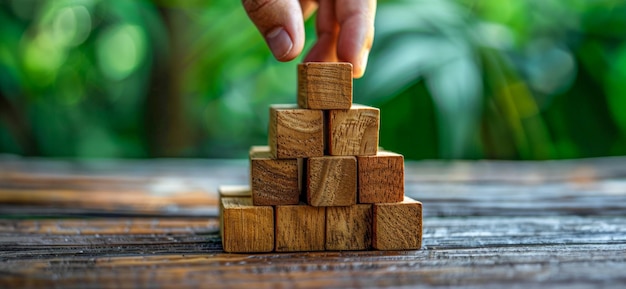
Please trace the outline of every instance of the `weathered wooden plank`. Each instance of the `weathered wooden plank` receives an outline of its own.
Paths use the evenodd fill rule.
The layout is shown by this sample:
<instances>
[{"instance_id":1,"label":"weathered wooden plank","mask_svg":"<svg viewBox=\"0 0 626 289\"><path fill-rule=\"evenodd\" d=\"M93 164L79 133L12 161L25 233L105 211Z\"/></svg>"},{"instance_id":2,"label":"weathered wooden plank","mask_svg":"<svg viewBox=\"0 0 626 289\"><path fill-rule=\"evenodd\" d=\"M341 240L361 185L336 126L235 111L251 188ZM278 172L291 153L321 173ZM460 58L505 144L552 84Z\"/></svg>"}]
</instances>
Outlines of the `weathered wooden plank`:
<instances>
[{"instance_id":1,"label":"weathered wooden plank","mask_svg":"<svg viewBox=\"0 0 626 289\"><path fill-rule=\"evenodd\" d=\"M0 219L0 234L36 234L59 235L94 235L117 234L181 234L185 233L202 234L216 232L219 228L218 221L214 218L162 218L116 218L78 219L60 219L12 220Z\"/></svg>"},{"instance_id":2,"label":"weathered wooden plank","mask_svg":"<svg viewBox=\"0 0 626 289\"><path fill-rule=\"evenodd\" d=\"M432 217L423 219L423 249L449 249L485 247L528 246L538 245L557 246L565 244L626 244L626 217L594 216L518 217L502 217ZM124 228L137 222L136 226L149 222L143 219L124 218L107 220L103 219L93 220L93 222L111 222L111 233L92 233L82 234L82 231L96 231L92 228L90 221L76 220L2 220L2 231L0 231L0 248L54 248L60 246L111 246L137 244L169 244L220 243L219 236L216 231L217 219L210 219L206 231L200 228L196 233L183 228L177 220L170 228L188 232L179 234L158 236L161 229L155 227L145 234L124 234L114 227ZM67 227L63 230L39 232L32 231L33 222L42 222L48 226ZM380 253L371 252L376 256ZM190 224L195 223L190 219Z\"/></svg>"},{"instance_id":3,"label":"weathered wooden plank","mask_svg":"<svg viewBox=\"0 0 626 289\"><path fill-rule=\"evenodd\" d=\"M260 288L279 285L290 287L296 285L304 287L322 286L331 287L342 287L348 284L358 284L372 286L419 286L429 287L457 285L490 286L543 284L543 287L553 288L582 283L591 286L596 285L621 284L626 263L622 254L626 248L625 243L611 246L585 245L570 245L565 252L549 246L522 246L495 248L470 248L462 250L439 250L405 251L394 254L369 252L312 253L300 254L272 254L256 255L253 259L247 256L218 254L209 256L200 254L178 255L93 258L79 257L72 260L55 259L28 263L28 268L24 260L7 262L0 265L27 272L30 279L19 278L24 276L16 273L3 275L18 276L13 279L0 277L0 284L16 284L37 281L36 285L52 285L73 288L87 284L131 284L159 284L163 286L194 286L206 281L217 286L249 286L253 283Z\"/></svg>"},{"instance_id":4,"label":"weathered wooden plank","mask_svg":"<svg viewBox=\"0 0 626 289\"><path fill-rule=\"evenodd\" d=\"M0 214L18 215L47 210L52 217L67 216L66 212L101 216L96 219L44 219L38 220L0 219L0 288L80 288L123 287L197 288L202 286L271 288L282 287L316 288L321 287L437 287L500 288L504 287L533 288L621 288L626 281L626 190L624 158L539 162L406 162L406 192L424 203L423 236L422 250L393 251L275 253L248 255L223 253L215 218L127 218L124 214L149 215L174 214L193 215L200 211L214 209L209 215L215 216L216 189L221 184L242 184L248 179L245 161L226 162L200 161L111 162L103 165L41 160L5 161L0 156L0 188L20 194L23 201L0 204ZM189 199L170 198L168 205L162 197L199 191L211 202L195 204ZM54 192L73 191L81 201L56 197ZM103 209L88 199L95 194L102 194ZM122 194L136 194L129 201L122 202L114 200ZM100 185L95 190L88 185L91 179ZM29 202L28 195L37 197L39 201Z\"/></svg>"},{"instance_id":5,"label":"weathered wooden plank","mask_svg":"<svg viewBox=\"0 0 626 289\"><path fill-rule=\"evenodd\" d=\"M418 199L428 205L424 205L424 216L547 216L570 215L593 215L622 216L626 215L626 182L619 180L599 180L588 185L580 186L574 183L553 182L545 184L526 185L503 183L447 183L419 182L407 182L405 191L408 196Z\"/></svg>"},{"instance_id":6,"label":"weathered wooden plank","mask_svg":"<svg viewBox=\"0 0 626 289\"><path fill-rule=\"evenodd\" d=\"M465 218L434 218L425 220L424 251L315 252L302 254L296 253L286 254L230 255L208 250L200 246L220 243L216 234L204 239L194 238L174 238L156 246L149 243L141 244L148 236L126 245L106 244L97 245L75 240L68 245L57 247L62 254L56 256L45 250L27 253L20 250L13 252L1 251L0 284L15 284L26 276L36 288L54 284L65 287L83 286L97 279L98 284L150 284L154 282L168 286L193 286L205 281L218 286L246 285L256 282L259 287L294 284L304 287L328 286L333 287L344 287L350 284L371 284L367 286L408 286L417 285L428 287L457 285L461 283L474 286L537 285L544 287L564 287L571 283L608 286L622 284L626 267L626 229L623 225L626 218L586 217L558 217L548 222L543 218L485 218L476 221ZM105 256L100 253L103 248L109 248ZM59 237L58 244L68 244ZM11 258L7 254L20 254ZM92 240L100 239L90 234ZM346 260L357 261L347 264ZM174 251L168 253L170 246Z\"/></svg>"},{"instance_id":7,"label":"weathered wooden plank","mask_svg":"<svg viewBox=\"0 0 626 289\"><path fill-rule=\"evenodd\" d=\"M0 188L10 185L11 190L1 190L0 196L9 199L8 194L16 196L10 203L0 202L0 214L19 216L74 215L116 215L217 216L217 188L224 184L240 184L248 182L248 161L198 160L172 160L100 162L74 162L25 159L21 161L0 159ZM597 159L533 162L482 161L474 163L466 162L405 162L406 194L427 204L424 208L424 216L472 216L495 215L518 216L575 214L580 215L624 215L626 210L621 204L626 203L626 169L624 165L626 158L601 158ZM110 187L93 190L75 186L75 182L86 184L97 179L113 183ZM141 181L145 183L132 190L115 185L114 179L135 183ZM50 188L53 192L43 192L28 185L31 180L43 187L46 182L56 183ZM54 192L71 191L67 198L59 198ZM195 199L192 194L184 194L186 190L198 192ZM117 195L139 195L126 199ZM91 199L92 194L100 196ZM187 201L177 200L185 197Z\"/></svg>"}]
</instances>

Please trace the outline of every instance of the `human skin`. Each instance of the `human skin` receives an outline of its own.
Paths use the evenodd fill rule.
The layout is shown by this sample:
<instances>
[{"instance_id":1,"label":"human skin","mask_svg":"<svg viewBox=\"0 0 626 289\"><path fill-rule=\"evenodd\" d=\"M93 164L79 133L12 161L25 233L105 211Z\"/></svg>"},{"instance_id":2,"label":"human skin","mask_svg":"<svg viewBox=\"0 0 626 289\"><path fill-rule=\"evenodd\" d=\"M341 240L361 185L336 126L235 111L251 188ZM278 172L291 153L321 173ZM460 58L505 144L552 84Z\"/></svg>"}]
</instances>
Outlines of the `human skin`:
<instances>
[{"instance_id":1,"label":"human skin","mask_svg":"<svg viewBox=\"0 0 626 289\"><path fill-rule=\"evenodd\" d=\"M317 9L316 28L317 40L304 59L305 62L330 62L343 61L352 63L354 71L353 76L357 79L364 74L367 64L368 56L373 42L374 32L374 22L376 6L376 0L242 0L243 6L250 18L266 41L268 46L276 59L280 61L288 61L292 60L302 53L305 39L304 20L310 17Z\"/></svg>"}]
</instances>

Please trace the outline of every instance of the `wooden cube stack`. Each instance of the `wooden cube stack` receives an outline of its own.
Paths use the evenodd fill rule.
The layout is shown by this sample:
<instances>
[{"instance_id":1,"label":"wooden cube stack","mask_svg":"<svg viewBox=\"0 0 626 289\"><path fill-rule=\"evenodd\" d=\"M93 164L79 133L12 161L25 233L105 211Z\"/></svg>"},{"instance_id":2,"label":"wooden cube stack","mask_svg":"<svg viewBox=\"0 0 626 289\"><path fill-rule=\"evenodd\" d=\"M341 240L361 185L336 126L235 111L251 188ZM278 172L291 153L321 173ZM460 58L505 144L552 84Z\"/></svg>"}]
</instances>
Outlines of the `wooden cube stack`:
<instances>
[{"instance_id":1,"label":"wooden cube stack","mask_svg":"<svg viewBox=\"0 0 626 289\"><path fill-rule=\"evenodd\" d=\"M219 188L221 233L224 250L232 253L317 251L330 250L401 250L420 249L422 234L422 203L404 196L404 160L402 155L379 150L379 109L352 103L352 65L348 63L306 63L298 65L298 87L297 104L270 106L268 146L255 146L250 149L250 186L223 186Z\"/></svg>"}]
</instances>

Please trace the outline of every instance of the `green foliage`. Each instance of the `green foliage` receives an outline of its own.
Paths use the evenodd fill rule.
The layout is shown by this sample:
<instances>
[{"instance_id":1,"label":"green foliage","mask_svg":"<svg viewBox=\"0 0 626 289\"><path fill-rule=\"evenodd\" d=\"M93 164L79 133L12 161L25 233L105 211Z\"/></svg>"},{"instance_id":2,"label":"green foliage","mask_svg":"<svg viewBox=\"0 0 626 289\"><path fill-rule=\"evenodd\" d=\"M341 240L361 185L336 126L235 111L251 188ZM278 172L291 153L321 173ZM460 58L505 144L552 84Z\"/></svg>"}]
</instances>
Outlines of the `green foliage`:
<instances>
[{"instance_id":1,"label":"green foliage","mask_svg":"<svg viewBox=\"0 0 626 289\"><path fill-rule=\"evenodd\" d=\"M437 1L414 0L392 2L381 5L378 16L377 38L369 70L358 93L375 102L399 102L398 98L406 88L425 85L428 91L418 90L413 97L433 99L438 132L438 158L478 158L535 159L585 157L626 153L622 125L625 114L620 105L625 99L624 63L619 62L625 36L619 31L626 19L626 5L621 1ZM414 114L429 113L431 106L415 107ZM432 136L430 132L415 127L413 134ZM417 145L412 149L420 152L432 150L427 146ZM399 150L402 146L397 142L386 147Z\"/></svg>"},{"instance_id":2,"label":"green foliage","mask_svg":"<svg viewBox=\"0 0 626 289\"><path fill-rule=\"evenodd\" d=\"M238 1L0 0L0 152L30 155L84 157L149 157L153 156L244 157L250 145L267 143L268 104L295 102L297 60L287 64L275 61ZM626 4L621 1L588 1L528 0L524 1L474 0L379 0L375 41L366 75L355 82L355 102L381 107L381 146L415 159L434 158L469 158L530 159L568 158L626 154L626 72ZM307 48L314 42L314 22L307 22Z\"/></svg>"}]
</instances>

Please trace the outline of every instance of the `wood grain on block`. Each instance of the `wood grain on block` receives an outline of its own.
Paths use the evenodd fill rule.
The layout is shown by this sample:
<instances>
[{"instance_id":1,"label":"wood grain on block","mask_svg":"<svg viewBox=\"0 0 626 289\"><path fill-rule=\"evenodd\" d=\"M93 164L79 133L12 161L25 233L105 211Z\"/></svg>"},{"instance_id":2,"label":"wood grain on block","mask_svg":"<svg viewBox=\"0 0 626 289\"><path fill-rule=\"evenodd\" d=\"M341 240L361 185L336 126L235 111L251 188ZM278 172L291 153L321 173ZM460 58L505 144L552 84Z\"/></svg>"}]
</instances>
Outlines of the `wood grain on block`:
<instances>
[{"instance_id":1,"label":"wood grain on block","mask_svg":"<svg viewBox=\"0 0 626 289\"><path fill-rule=\"evenodd\" d=\"M383 203L373 204L373 235L372 244L374 249L381 250L401 250L420 249L422 238L422 203L407 197L405 197L403 201L399 203Z\"/></svg>"},{"instance_id":2,"label":"wood grain on block","mask_svg":"<svg viewBox=\"0 0 626 289\"><path fill-rule=\"evenodd\" d=\"M357 184L357 163L355 157L347 156L325 156L321 157L316 157L308 158L306 170L307 180L306 195L308 204L314 206L347 206L356 204Z\"/></svg>"},{"instance_id":3,"label":"wood grain on block","mask_svg":"<svg viewBox=\"0 0 626 289\"><path fill-rule=\"evenodd\" d=\"M254 206L250 197L222 197L220 206L224 216L221 219L221 231L223 248L227 252L239 253L248 252L269 252L273 251L275 242L274 235L274 209L270 206Z\"/></svg>"},{"instance_id":4,"label":"wood grain on block","mask_svg":"<svg viewBox=\"0 0 626 289\"><path fill-rule=\"evenodd\" d=\"M352 90L353 78L352 74L353 70L352 64L348 63L308 62L310 63L303 63L298 65L298 104L301 108L312 109L349 109L352 103Z\"/></svg>"},{"instance_id":5,"label":"wood grain on block","mask_svg":"<svg viewBox=\"0 0 626 289\"><path fill-rule=\"evenodd\" d=\"M222 223L222 219L223 215L222 208L221 203L221 199L225 197L245 197L250 198L251 194L250 185L223 185L218 187L219 201L218 200L219 213L220 223ZM220 233L221 235L221 230Z\"/></svg>"},{"instance_id":6,"label":"wood grain on block","mask_svg":"<svg viewBox=\"0 0 626 289\"><path fill-rule=\"evenodd\" d=\"M252 200L255 205L281 205L298 204L300 200L299 165L297 159L273 159L268 147L264 147L257 150L250 150L250 179Z\"/></svg>"},{"instance_id":7,"label":"wood grain on block","mask_svg":"<svg viewBox=\"0 0 626 289\"><path fill-rule=\"evenodd\" d=\"M319 251L324 250L325 240L325 207L313 207L302 204L300 205L276 206L275 218L276 222L276 251L281 252L312 251Z\"/></svg>"},{"instance_id":8,"label":"wood grain on block","mask_svg":"<svg viewBox=\"0 0 626 289\"><path fill-rule=\"evenodd\" d=\"M270 112L268 139L270 150L274 158L283 159L290 159L320 156L324 155L324 121L323 112L320 110L298 109L296 105L271 105Z\"/></svg>"},{"instance_id":9,"label":"wood grain on block","mask_svg":"<svg viewBox=\"0 0 626 289\"><path fill-rule=\"evenodd\" d=\"M332 110L328 111L328 134L327 138L328 144L328 153L331 155L353 155L357 156L372 155L376 155L378 146L379 134L379 118L380 112L378 108L354 104L350 109L344 110Z\"/></svg>"},{"instance_id":10,"label":"wood grain on block","mask_svg":"<svg viewBox=\"0 0 626 289\"><path fill-rule=\"evenodd\" d=\"M380 151L374 156L361 156L357 157L358 173L358 203L390 203L403 201L404 195L404 156L391 152Z\"/></svg>"},{"instance_id":11,"label":"wood grain on block","mask_svg":"<svg viewBox=\"0 0 626 289\"><path fill-rule=\"evenodd\" d=\"M326 250L366 250L372 247L372 207L368 204L359 204L355 205L342 207L326 207Z\"/></svg>"}]
</instances>

